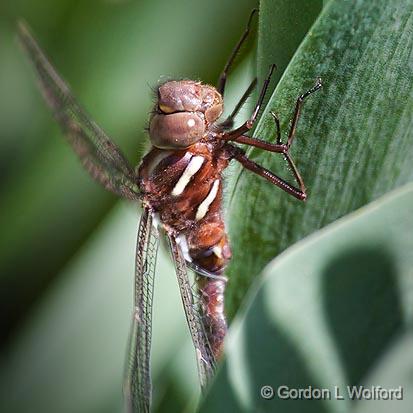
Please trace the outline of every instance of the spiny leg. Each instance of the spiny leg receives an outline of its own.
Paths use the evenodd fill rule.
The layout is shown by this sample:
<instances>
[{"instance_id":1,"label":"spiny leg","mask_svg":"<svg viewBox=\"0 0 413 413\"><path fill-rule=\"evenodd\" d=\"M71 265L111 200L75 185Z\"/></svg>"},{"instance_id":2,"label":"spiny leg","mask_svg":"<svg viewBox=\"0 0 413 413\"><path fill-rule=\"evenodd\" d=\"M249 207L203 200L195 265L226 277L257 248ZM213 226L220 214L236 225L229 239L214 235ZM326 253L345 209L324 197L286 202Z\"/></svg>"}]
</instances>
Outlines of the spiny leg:
<instances>
[{"instance_id":1,"label":"spiny leg","mask_svg":"<svg viewBox=\"0 0 413 413\"><path fill-rule=\"evenodd\" d=\"M244 135L242 135L233 140L237 143L239 143L244 144L262 149L266 151L278 153L284 153L288 151L287 145L285 144L275 144L265 141L261 139L254 138Z\"/></svg>"},{"instance_id":2,"label":"spiny leg","mask_svg":"<svg viewBox=\"0 0 413 413\"><path fill-rule=\"evenodd\" d=\"M220 125L223 129L228 129L233 127L235 117L250 95L255 87L257 83L257 79L255 77L247 89L242 96L232 112Z\"/></svg>"},{"instance_id":3,"label":"spiny leg","mask_svg":"<svg viewBox=\"0 0 413 413\"><path fill-rule=\"evenodd\" d=\"M288 136L287 145L288 148L290 148L292 144L295 134L297 125L301 111L302 106L305 99L313 93L320 89L322 86L321 78L318 77L314 86L310 89L300 96L298 98L296 102L295 110L292 123L290 129Z\"/></svg>"},{"instance_id":4,"label":"spiny leg","mask_svg":"<svg viewBox=\"0 0 413 413\"><path fill-rule=\"evenodd\" d=\"M299 186L299 188L292 185L286 181L282 178L276 175L269 170L251 160L245 155L244 151L239 148L235 148L234 159L241 163L242 166L251 171L266 179L270 182L296 198L300 200L306 200L307 196L304 184L302 179L298 171L288 153L285 155L288 162L293 172L295 178Z\"/></svg>"},{"instance_id":5,"label":"spiny leg","mask_svg":"<svg viewBox=\"0 0 413 413\"><path fill-rule=\"evenodd\" d=\"M296 181L300 187L301 193L302 191L305 195L305 188L303 179L298 171L297 167L295 165L294 161L293 161L289 152L289 147L287 147L287 150L282 153L283 155L285 160L287 161L291 171L293 174ZM276 135L277 139L276 141L278 145L282 145L281 138L281 132L280 121L277 115L273 112L271 112L271 114L274 120L276 131Z\"/></svg>"},{"instance_id":6,"label":"spiny leg","mask_svg":"<svg viewBox=\"0 0 413 413\"><path fill-rule=\"evenodd\" d=\"M270 66L269 72L261 90L260 95L252 115L244 124L237 128L222 135L221 139L232 141L238 141L238 137L239 137L249 131L253 126L258 116L260 110L271 79L273 72L276 67L275 63Z\"/></svg>"},{"instance_id":7,"label":"spiny leg","mask_svg":"<svg viewBox=\"0 0 413 413\"><path fill-rule=\"evenodd\" d=\"M228 73L236 57L244 42L248 36L250 31L252 19L254 15L258 10L253 8L249 17L245 30L240 39L233 50L220 76L218 82L217 89L222 96L224 94L225 86L227 78Z\"/></svg>"},{"instance_id":8,"label":"spiny leg","mask_svg":"<svg viewBox=\"0 0 413 413\"><path fill-rule=\"evenodd\" d=\"M283 152L284 159L288 162L290 169L292 172L294 176L296 181L299 185L302 192L305 193L305 188L303 180L289 153L289 147L287 147L287 150ZM281 139L281 135L280 122L278 117L274 112L270 112L273 118L276 128L276 142L278 145L282 145Z\"/></svg>"},{"instance_id":9,"label":"spiny leg","mask_svg":"<svg viewBox=\"0 0 413 413\"><path fill-rule=\"evenodd\" d=\"M264 140L250 137L245 135L241 135L234 139L232 139L233 141L251 146L257 147L264 150L277 153L287 153L288 149L287 145L282 143L281 140L280 123L278 118L274 112L271 112L276 126L276 144L273 144Z\"/></svg>"},{"instance_id":10,"label":"spiny leg","mask_svg":"<svg viewBox=\"0 0 413 413\"><path fill-rule=\"evenodd\" d=\"M288 165L294 176L297 183L299 184L301 192L305 195L305 188L304 183L302 178L289 153L290 148L295 135L297 125L300 114L301 108L304 101L307 97L322 87L321 78L317 78L315 85L310 89L303 94L299 96L296 102L296 105L292 123L290 129L287 142L287 150L283 152L284 159L287 161ZM278 116L273 112L271 112L276 126L276 141L278 145L282 144L281 140L280 123Z\"/></svg>"},{"instance_id":11,"label":"spiny leg","mask_svg":"<svg viewBox=\"0 0 413 413\"><path fill-rule=\"evenodd\" d=\"M245 152L230 145L234 150L234 158L240 162L245 168L263 177L272 183L300 200L305 200L307 196L304 183L302 178L289 153L295 133L301 109L304 99L322 87L321 79L317 78L315 85L297 99L295 111L292 124L288 136L287 144L281 143L280 123L276 114L271 111L276 128L276 144L272 144L262 140L242 135L233 140L239 143L243 143L248 145L257 147L267 151L273 152L282 153L290 168L299 187L295 187L286 181L265 168L252 161L246 157Z\"/></svg>"},{"instance_id":12,"label":"spiny leg","mask_svg":"<svg viewBox=\"0 0 413 413\"><path fill-rule=\"evenodd\" d=\"M281 139L281 131L279 118L275 112L272 111L270 112L273 118L274 122L276 126L276 144L280 145L282 144Z\"/></svg>"}]
</instances>

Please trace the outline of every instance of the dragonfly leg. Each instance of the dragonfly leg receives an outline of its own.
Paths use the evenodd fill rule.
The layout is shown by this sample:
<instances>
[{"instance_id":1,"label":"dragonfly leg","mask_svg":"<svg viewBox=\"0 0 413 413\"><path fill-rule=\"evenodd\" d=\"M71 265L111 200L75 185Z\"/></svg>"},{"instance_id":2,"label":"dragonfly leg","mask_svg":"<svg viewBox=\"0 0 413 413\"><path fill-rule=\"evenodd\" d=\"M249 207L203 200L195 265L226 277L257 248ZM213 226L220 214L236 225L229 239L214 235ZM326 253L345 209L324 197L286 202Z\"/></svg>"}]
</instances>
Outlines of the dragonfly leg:
<instances>
[{"instance_id":1,"label":"dragonfly leg","mask_svg":"<svg viewBox=\"0 0 413 413\"><path fill-rule=\"evenodd\" d=\"M270 112L273 118L276 128L276 144L278 144L278 145L282 144L281 139L281 131L279 118L275 112L272 111Z\"/></svg>"},{"instance_id":2,"label":"dragonfly leg","mask_svg":"<svg viewBox=\"0 0 413 413\"><path fill-rule=\"evenodd\" d=\"M245 123L238 128L223 134L221 138L222 139L230 141L235 141L248 144L245 140L244 134L248 132L253 126L256 121L268 87L273 72L276 66L271 64L269 73L265 81L256 106L252 115ZM315 85L297 98L293 120L290 128L286 145L287 149L291 147L295 134L303 103L307 97L318 90L322 87L321 78L317 78ZM277 129L277 144L281 145L280 125L279 120L275 113L271 112ZM241 136L244 142L239 139ZM251 145L254 146L258 145Z\"/></svg>"},{"instance_id":3,"label":"dragonfly leg","mask_svg":"<svg viewBox=\"0 0 413 413\"><path fill-rule=\"evenodd\" d=\"M315 85L310 89L298 97L295 108L293 119L288 136L287 143L287 147L290 148L292 144L295 135L296 129L300 115L302 106L305 99L313 93L320 89L322 87L321 78L317 78Z\"/></svg>"},{"instance_id":4,"label":"dragonfly leg","mask_svg":"<svg viewBox=\"0 0 413 413\"><path fill-rule=\"evenodd\" d=\"M253 9L250 15L244 32L236 45L227 61L221 74L218 81L217 89L222 96L224 93L225 87L228 73L238 53L249 34L251 26L253 16L257 11L257 9Z\"/></svg>"},{"instance_id":5,"label":"dragonfly leg","mask_svg":"<svg viewBox=\"0 0 413 413\"><path fill-rule=\"evenodd\" d=\"M221 139L232 141L233 140L237 140L237 138L249 131L253 126L257 118L263 102L273 73L277 65L273 64L270 67L269 72L261 90L259 98L255 107L253 113L249 119L245 123L239 127L222 135Z\"/></svg>"},{"instance_id":6,"label":"dragonfly leg","mask_svg":"<svg viewBox=\"0 0 413 413\"><path fill-rule=\"evenodd\" d=\"M289 150L292 144L295 134L303 103L307 97L318 90L322 87L321 79L317 78L315 85L310 89L298 97L296 104L292 123L288 134L287 143L282 143L281 139L280 124L278 117L274 112L271 112L276 128L276 143L270 143L260 139L250 137L243 134L247 130L252 127L251 123L255 121L257 115L270 79L272 71L270 69L270 73L265 83L255 110L250 120L239 128L235 130L223 135L223 139L256 147L270 152L281 153L287 162L297 184L298 188L290 184L286 181L265 168L249 159L241 149L228 144L229 150L233 152L233 158L237 160L247 169L263 177L293 196L300 200L305 200L307 197L305 186L302 178L295 164L290 155Z\"/></svg>"},{"instance_id":7,"label":"dragonfly leg","mask_svg":"<svg viewBox=\"0 0 413 413\"><path fill-rule=\"evenodd\" d=\"M298 185L298 188L292 185L282 178L262 166L251 160L246 156L244 151L239 148L234 147L235 151L234 152L233 158L240 162L243 167L257 174L296 198L299 200L306 200L307 196L305 186L303 180L290 155L288 151L283 154L294 176L295 180Z\"/></svg>"},{"instance_id":8,"label":"dragonfly leg","mask_svg":"<svg viewBox=\"0 0 413 413\"><path fill-rule=\"evenodd\" d=\"M250 95L255 87L257 83L257 79L255 77L247 89L242 96L232 112L219 126L223 128L224 129L229 129L233 127L235 117Z\"/></svg>"}]
</instances>

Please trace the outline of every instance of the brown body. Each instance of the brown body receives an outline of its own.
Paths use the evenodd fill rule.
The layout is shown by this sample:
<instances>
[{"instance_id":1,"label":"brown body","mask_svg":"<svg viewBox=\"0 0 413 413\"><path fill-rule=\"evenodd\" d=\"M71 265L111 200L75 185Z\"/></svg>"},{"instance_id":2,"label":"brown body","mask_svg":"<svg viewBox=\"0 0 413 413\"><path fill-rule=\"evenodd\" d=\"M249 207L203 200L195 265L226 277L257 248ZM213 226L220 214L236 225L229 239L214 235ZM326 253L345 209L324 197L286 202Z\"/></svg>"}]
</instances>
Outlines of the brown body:
<instances>
[{"instance_id":1,"label":"brown body","mask_svg":"<svg viewBox=\"0 0 413 413\"><path fill-rule=\"evenodd\" d=\"M222 172L228 165L233 156L233 152L225 142L217 138L217 134L223 133L213 123L222 113L222 97L215 88L192 81L172 81L160 86L158 90L158 100L150 125L151 140L154 145L150 151L143 159L138 171L139 183L144 199L157 216L165 229L173 234L179 243L185 259L201 275L197 278L204 323L213 352L219 357L226 330L226 323L224 313L224 301L225 279L222 275L231 255L221 210L222 198Z\"/></svg>"},{"instance_id":2,"label":"brown body","mask_svg":"<svg viewBox=\"0 0 413 413\"><path fill-rule=\"evenodd\" d=\"M221 275L231 255L221 211L222 191L222 171L228 166L229 156L221 142L216 141L211 143L199 142L185 150L171 151L154 148L145 156L139 170L140 186L144 194L144 199L159 216L160 220L165 227L172 230L181 242L181 247L187 260L206 272L216 275ZM173 193L191 162L195 160L202 164L196 172L191 175L187 174L189 181L178 195Z\"/></svg>"},{"instance_id":3,"label":"brown body","mask_svg":"<svg viewBox=\"0 0 413 413\"><path fill-rule=\"evenodd\" d=\"M159 215L159 219L165 228L173 233L180 243L185 259L202 273L218 276L222 274L231 256L221 209L222 199L222 172L227 166L231 156L223 142L216 139L210 139L207 134L204 139L183 150L175 151L153 147L143 160L139 169L140 186L145 200L154 212ZM226 330L226 323L224 315L224 301L225 279L200 276L197 279L205 328L214 353L219 357ZM189 178L188 183L182 182L183 177Z\"/></svg>"}]
</instances>

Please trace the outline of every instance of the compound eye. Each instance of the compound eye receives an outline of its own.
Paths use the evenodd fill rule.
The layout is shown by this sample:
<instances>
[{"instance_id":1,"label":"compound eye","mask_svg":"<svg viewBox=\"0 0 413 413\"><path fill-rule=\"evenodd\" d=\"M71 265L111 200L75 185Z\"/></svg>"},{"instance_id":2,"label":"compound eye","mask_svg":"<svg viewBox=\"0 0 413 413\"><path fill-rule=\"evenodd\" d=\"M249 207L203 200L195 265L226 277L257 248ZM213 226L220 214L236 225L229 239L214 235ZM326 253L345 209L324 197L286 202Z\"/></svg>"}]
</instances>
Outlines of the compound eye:
<instances>
[{"instance_id":1,"label":"compound eye","mask_svg":"<svg viewBox=\"0 0 413 413\"><path fill-rule=\"evenodd\" d=\"M185 148L190 146L200 140L205 135L205 124L203 118L195 113L179 112L180 113L166 114L157 114L152 118L149 131L152 143L156 147L163 149Z\"/></svg>"},{"instance_id":2,"label":"compound eye","mask_svg":"<svg viewBox=\"0 0 413 413\"><path fill-rule=\"evenodd\" d=\"M162 111L164 113L169 114L175 112L175 109L164 104L161 104L160 102L159 107L160 111Z\"/></svg>"},{"instance_id":3,"label":"compound eye","mask_svg":"<svg viewBox=\"0 0 413 413\"><path fill-rule=\"evenodd\" d=\"M161 85L158 89L158 107L163 113L188 112L195 112L202 109L201 85L192 81L171 81Z\"/></svg>"}]
</instances>

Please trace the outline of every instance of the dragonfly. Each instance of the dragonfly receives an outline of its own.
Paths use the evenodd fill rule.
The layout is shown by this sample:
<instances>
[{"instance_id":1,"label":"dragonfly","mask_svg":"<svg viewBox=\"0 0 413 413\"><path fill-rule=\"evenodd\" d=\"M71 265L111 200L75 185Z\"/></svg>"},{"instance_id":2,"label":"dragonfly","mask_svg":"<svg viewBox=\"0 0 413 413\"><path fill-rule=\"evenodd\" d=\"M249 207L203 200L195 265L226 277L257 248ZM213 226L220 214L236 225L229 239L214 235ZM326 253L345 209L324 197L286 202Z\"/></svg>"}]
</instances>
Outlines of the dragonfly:
<instances>
[{"instance_id":1,"label":"dragonfly","mask_svg":"<svg viewBox=\"0 0 413 413\"><path fill-rule=\"evenodd\" d=\"M236 160L246 169L260 176L299 200L305 200L307 195L303 180L290 155L290 149L293 142L303 102L311 94L321 88L321 79L317 78L313 87L298 97L287 141L282 143L279 118L272 112L277 137L273 143L246 135L256 122L275 67L271 65L252 114L241 126L234 128L234 121L240 109L256 86L257 80L253 80L230 115L220 122L223 111L223 99L227 76L238 52L250 32L252 19L257 10L253 10L243 33L231 54L219 78L217 88L198 81L186 80L167 81L157 86L157 100L149 121L149 136L152 146L137 168L133 168L118 146L92 119L78 102L67 84L52 65L34 38L27 24L22 21L18 22L18 38L35 71L42 94L69 143L90 175L105 188L120 197L140 203L143 209L137 235L134 290L134 302L124 385L124 394L127 411L145 413L151 410L152 390L150 362L153 291L160 232L164 233L169 243L187 323L195 350L201 389L205 389L213 376L217 363L222 355L227 325L224 312L224 294L227 281L225 269L231 258L231 251L222 213L223 172L231 160ZM238 143L283 155L295 180L294 185L248 158L245 151ZM189 276L189 269L195 274L193 283Z\"/></svg>"}]
</instances>

